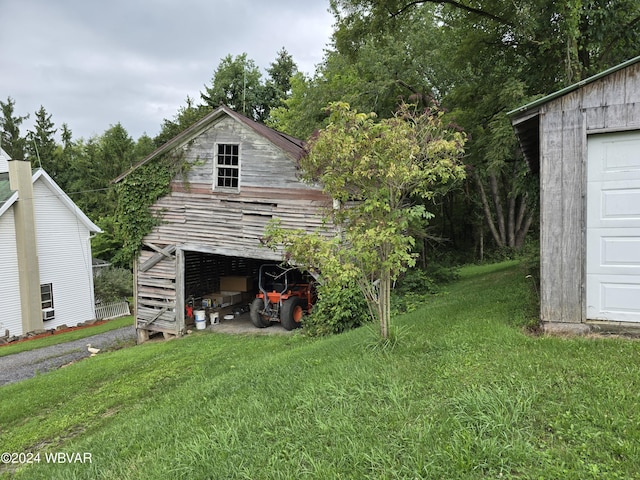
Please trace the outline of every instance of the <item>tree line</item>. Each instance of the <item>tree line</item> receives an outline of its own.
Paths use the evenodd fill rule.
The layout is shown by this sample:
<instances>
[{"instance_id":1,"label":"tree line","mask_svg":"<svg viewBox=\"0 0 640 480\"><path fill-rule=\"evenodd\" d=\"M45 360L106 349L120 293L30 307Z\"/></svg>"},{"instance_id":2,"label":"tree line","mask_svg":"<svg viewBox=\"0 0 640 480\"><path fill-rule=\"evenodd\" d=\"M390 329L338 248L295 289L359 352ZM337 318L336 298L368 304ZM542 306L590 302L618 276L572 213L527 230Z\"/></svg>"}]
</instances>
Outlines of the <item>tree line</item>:
<instances>
[{"instance_id":1,"label":"tree line","mask_svg":"<svg viewBox=\"0 0 640 480\"><path fill-rule=\"evenodd\" d=\"M42 105L34 114L33 127L23 134L21 128L30 115L17 114L15 101L9 96L6 101L0 101L0 144L11 158L29 160L34 167L42 167L72 199L104 232L92 239L93 255L121 266L130 266L131 257L119 255L125 233L121 227L117 213L119 200L117 191L111 181L170 139L222 104L262 123L269 115L270 110L282 105L290 91L290 79L297 71L297 66L284 47L278 52L275 60L266 70L265 80L256 64L244 54L233 57L229 54L221 60L209 84L204 86L199 103L189 97L172 118L163 120L159 134L152 138L145 134L135 141L120 122L111 126L101 135L75 139L69 126L64 124L57 128L50 113Z\"/></svg>"},{"instance_id":2,"label":"tree line","mask_svg":"<svg viewBox=\"0 0 640 480\"><path fill-rule=\"evenodd\" d=\"M335 18L334 30L322 62L310 76L299 71L292 57L283 48L268 69L266 79L247 54L224 57L198 100L188 98L172 119L165 119L156 138L131 139L122 125L111 126L101 137L74 140L67 124L60 128L61 143L53 139L57 130L44 107L35 113L35 128L22 137L19 128L25 117L16 114L14 101L1 102L2 147L15 158L40 158L42 165L81 208L107 232L95 238L96 255L106 258L115 255L119 244L116 211L117 199L108 182L141 158L222 103L255 120L304 140L328 123L328 104L344 101L360 112L374 112L379 119L392 118L401 104L410 103L423 110L435 105L445 111L445 120L467 133L465 152L466 179L459 186L425 202L425 208L435 214L426 228L414 233L423 264L435 257L466 261L477 260L490 253L508 253L521 249L537 229L537 179L525 165L506 112L634 57L640 52L640 3L634 0L524 0L519 2L446 0L330 0L330 8Z\"/></svg>"}]
</instances>

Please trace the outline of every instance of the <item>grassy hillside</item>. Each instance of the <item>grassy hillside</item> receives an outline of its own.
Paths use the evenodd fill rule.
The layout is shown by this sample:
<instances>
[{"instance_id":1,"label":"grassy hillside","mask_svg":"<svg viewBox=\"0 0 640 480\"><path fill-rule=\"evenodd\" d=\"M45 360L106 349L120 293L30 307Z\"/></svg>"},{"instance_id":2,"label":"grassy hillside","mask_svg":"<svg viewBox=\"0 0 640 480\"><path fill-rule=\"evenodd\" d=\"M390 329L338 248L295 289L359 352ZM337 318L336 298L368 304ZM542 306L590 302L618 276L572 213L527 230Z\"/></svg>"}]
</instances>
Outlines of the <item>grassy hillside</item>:
<instances>
[{"instance_id":1,"label":"grassy hillside","mask_svg":"<svg viewBox=\"0 0 640 480\"><path fill-rule=\"evenodd\" d=\"M522 332L528 287L524 275L515 264L465 268L459 281L425 307L397 319L399 342L392 351L379 348L369 327L326 339L311 339L300 336L230 336L203 332L178 340L143 345L100 355L22 383L0 388L0 451L41 453L40 463L14 471L3 469L5 476L23 479L78 478L96 479L271 478L448 478L634 478L640 470L640 343L621 339L531 337ZM91 453L91 463L47 464L44 452Z\"/></svg>"}]
</instances>

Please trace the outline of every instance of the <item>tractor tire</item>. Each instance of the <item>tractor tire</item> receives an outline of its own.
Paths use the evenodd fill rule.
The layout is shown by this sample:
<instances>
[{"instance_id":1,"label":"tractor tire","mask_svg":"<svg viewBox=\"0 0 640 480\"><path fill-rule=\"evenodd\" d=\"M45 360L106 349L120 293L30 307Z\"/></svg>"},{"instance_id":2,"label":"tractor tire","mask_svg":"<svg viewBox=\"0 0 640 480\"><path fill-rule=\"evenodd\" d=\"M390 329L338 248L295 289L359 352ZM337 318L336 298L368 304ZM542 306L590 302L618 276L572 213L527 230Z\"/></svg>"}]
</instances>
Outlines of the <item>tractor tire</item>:
<instances>
[{"instance_id":1,"label":"tractor tire","mask_svg":"<svg viewBox=\"0 0 640 480\"><path fill-rule=\"evenodd\" d=\"M291 297L283 303L281 314L281 322L283 327L287 330L292 330L301 326L301 321L307 306L306 301L298 297Z\"/></svg>"},{"instance_id":2,"label":"tractor tire","mask_svg":"<svg viewBox=\"0 0 640 480\"><path fill-rule=\"evenodd\" d=\"M264 307L264 303L263 299L255 298L251 304L250 309L250 317L252 322L255 327L260 328L265 328L271 326L271 321L262 314L261 311Z\"/></svg>"}]
</instances>

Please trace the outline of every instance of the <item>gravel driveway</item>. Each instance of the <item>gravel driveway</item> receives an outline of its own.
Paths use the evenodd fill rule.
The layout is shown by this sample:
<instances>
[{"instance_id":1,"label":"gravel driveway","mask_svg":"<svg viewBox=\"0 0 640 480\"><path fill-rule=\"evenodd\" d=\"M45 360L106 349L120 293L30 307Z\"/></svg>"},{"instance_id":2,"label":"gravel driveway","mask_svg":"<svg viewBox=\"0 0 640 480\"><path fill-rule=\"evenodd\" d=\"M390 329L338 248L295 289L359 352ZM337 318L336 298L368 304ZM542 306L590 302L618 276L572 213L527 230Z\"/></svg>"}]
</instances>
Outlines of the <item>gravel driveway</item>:
<instances>
[{"instance_id":1,"label":"gravel driveway","mask_svg":"<svg viewBox=\"0 0 640 480\"><path fill-rule=\"evenodd\" d=\"M69 342L0 357L0 386L16 382L33 377L38 373L42 373L57 369L64 365L91 356L86 347L88 343L97 348L104 349L123 341L135 340L136 336L135 327L133 325Z\"/></svg>"}]
</instances>

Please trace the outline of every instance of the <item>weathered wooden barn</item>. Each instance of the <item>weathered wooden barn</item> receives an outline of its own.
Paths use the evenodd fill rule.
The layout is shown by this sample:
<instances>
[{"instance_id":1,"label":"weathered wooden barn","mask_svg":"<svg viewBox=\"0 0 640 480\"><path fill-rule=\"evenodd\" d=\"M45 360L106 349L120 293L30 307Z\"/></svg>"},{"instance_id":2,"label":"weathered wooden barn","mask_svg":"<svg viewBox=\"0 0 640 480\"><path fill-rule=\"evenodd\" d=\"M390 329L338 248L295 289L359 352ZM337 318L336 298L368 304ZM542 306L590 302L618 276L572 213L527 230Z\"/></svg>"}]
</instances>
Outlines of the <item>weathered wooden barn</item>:
<instances>
[{"instance_id":1,"label":"weathered wooden barn","mask_svg":"<svg viewBox=\"0 0 640 480\"><path fill-rule=\"evenodd\" d=\"M282 255L263 246L264 228L271 219L278 218L284 227L313 231L322 225L322 209L332 204L321 191L300 181L298 177L297 161L303 153L302 141L255 122L222 105L210 114L158 149L115 181L121 181L134 170L166 153L178 152L189 165L186 175L178 175L171 181L171 193L155 202L152 209L161 221L144 239L135 268L136 323L139 341L144 341L153 332L182 336L188 326L185 311L192 299L198 300L213 292L225 292L221 280L232 278L254 279L261 264L281 261ZM251 291L253 286L249 285L243 289Z\"/></svg>"},{"instance_id":2,"label":"weathered wooden barn","mask_svg":"<svg viewBox=\"0 0 640 480\"><path fill-rule=\"evenodd\" d=\"M509 113L526 159L534 172L539 173L540 187L541 320L546 331L585 332L594 329L633 329L640 324L640 56Z\"/></svg>"}]
</instances>

